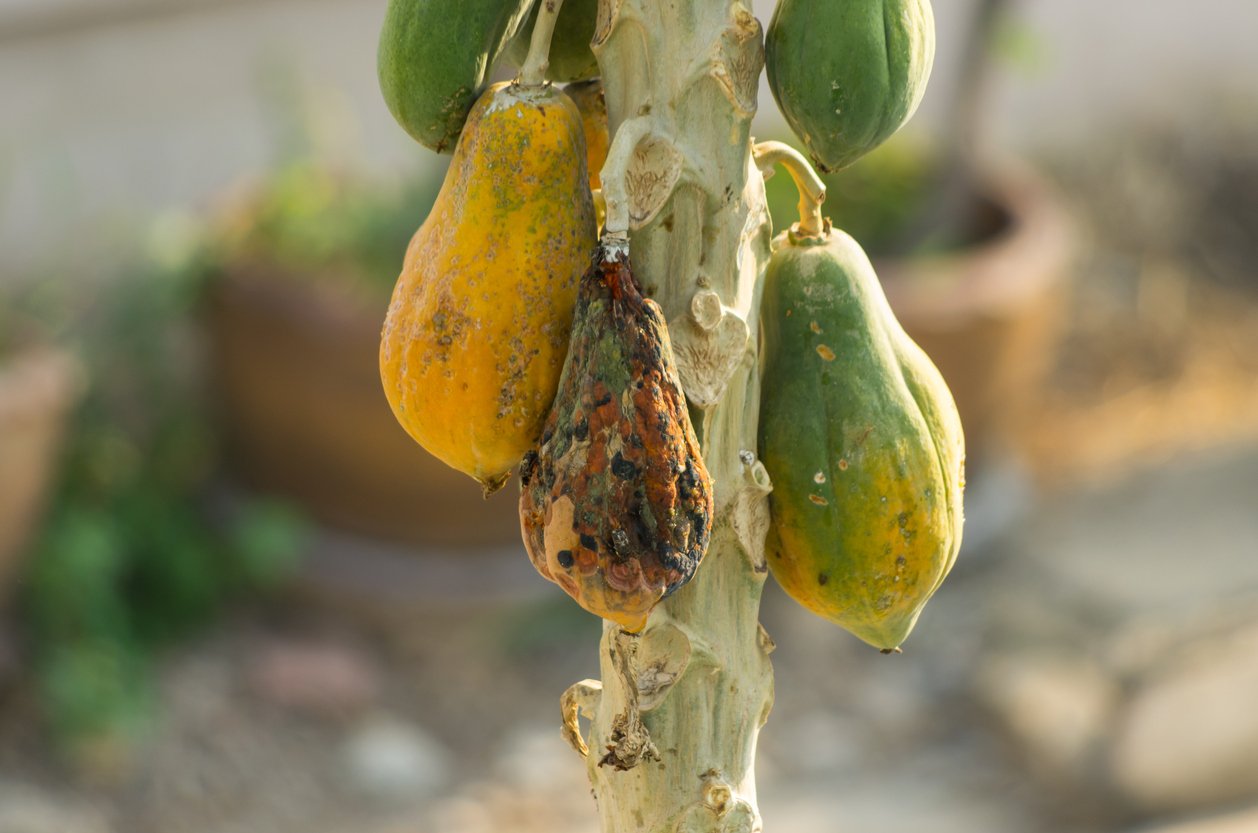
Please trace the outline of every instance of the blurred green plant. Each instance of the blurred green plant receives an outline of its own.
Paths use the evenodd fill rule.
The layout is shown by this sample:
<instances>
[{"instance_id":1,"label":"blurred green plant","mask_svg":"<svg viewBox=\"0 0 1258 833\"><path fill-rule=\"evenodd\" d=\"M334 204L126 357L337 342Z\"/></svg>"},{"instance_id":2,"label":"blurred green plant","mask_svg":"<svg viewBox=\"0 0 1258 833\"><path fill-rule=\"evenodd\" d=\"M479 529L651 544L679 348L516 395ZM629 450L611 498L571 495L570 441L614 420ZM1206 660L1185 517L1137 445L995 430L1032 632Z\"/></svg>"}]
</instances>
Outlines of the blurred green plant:
<instances>
[{"instance_id":1,"label":"blurred green plant","mask_svg":"<svg viewBox=\"0 0 1258 833\"><path fill-rule=\"evenodd\" d=\"M68 750L104 739L127 741L143 729L152 713L152 664L160 648L206 624L234 597L269 586L290 572L300 548L303 522L289 506L258 499L216 503L212 486L217 458L213 428L199 384L192 312L211 259L188 224L166 223L151 266L121 279L90 287L81 282L44 282L27 293L25 306L64 342L74 347L87 367L90 387L71 425L51 506L19 595L40 701L50 728Z\"/></svg>"},{"instance_id":2,"label":"blurred green plant","mask_svg":"<svg viewBox=\"0 0 1258 833\"><path fill-rule=\"evenodd\" d=\"M50 727L69 750L109 737L126 739L141 732L153 713L152 666L159 649L207 624L232 598L270 586L290 573L304 525L291 507L258 498L216 507L210 492L218 460L217 438L199 378L195 321L205 289L232 262L261 261L314 281L339 281L379 297L389 294L408 241L427 213L441 184L440 170L385 185L347 176L307 159L297 159L263 182L243 188L209 219L174 213L155 222L145 267L84 293L83 282L45 281L27 288L19 305L24 320L39 320L55 339L74 346L88 366L90 388L70 430L60 479L21 594L39 693Z\"/></svg>"},{"instance_id":3,"label":"blurred green plant","mask_svg":"<svg viewBox=\"0 0 1258 833\"><path fill-rule=\"evenodd\" d=\"M909 137L897 136L847 169L821 177L828 189L823 211L835 225L855 237L871 255L897 254L899 238L907 224L930 194L934 167L924 145L916 143ZM785 229L798 220L798 195L790 178L784 175L775 175L766 182L766 195L775 233ZM936 246L946 248L960 241L937 241ZM782 140L800 150L798 141L790 137Z\"/></svg>"},{"instance_id":4,"label":"blurred green plant","mask_svg":"<svg viewBox=\"0 0 1258 833\"><path fill-rule=\"evenodd\" d=\"M24 346L42 341L40 329L21 305L9 302L4 296L0 294L0 362L9 354Z\"/></svg>"},{"instance_id":5,"label":"blurred green plant","mask_svg":"<svg viewBox=\"0 0 1258 833\"><path fill-rule=\"evenodd\" d=\"M282 273L315 281L336 281L376 296L388 297L410 238L434 202L444 172L438 169L384 183L346 175L322 160L329 158L319 116L329 104L302 90L291 67L271 66L262 89L276 118L276 173L242 187L208 215L171 213L156 220L144 267L110 280L44 280L24 286L18 298L0 299L0 357L17 328L11 322L38 322L42 337L74 347L87 367L90 387L70 429L58 483L19 594L36 682L48 725L69 751L140 734L153 715L153 663L161 648L209 623L233 598L269 587L291 572L305 527L303 519L289 506L269 500L217 501L213 487L219 455L211 412L201 386L196 323L206 288L233 263L256 261L281 267Z\"/></svg>"},{"instance_id":6,"label":"blurred green plant","mask_svg":"<svg viewBox=\"0 0 1258 833\"><path fill-rule=\"evenodd\" d=\"M347 102L324 86L312 85L298 67L282 56L274 56L258 68L258 92L270 119L272 170L264 179L244 184L213 212L203 250L218 266L245 261L281 267L286 276L339 283L385 297L392 291L408 242L428 213L440 187L449 158L423 154L421 170L381 181L346 173L365 152L353 141L355 118Z\"/></svg>"},{"instance_id":7,"label":"blurred green plant","mask_svg":"<svg viewBox=\"0 0 1258 833\"><path fill-rule=\"evenodd\" d=\"M319 280L336 280L357 286L377 295L388 295L394 284L409 240L429 212L441 185L442 170L416 174L389 185L346 176L312 161L298 161L289 164L265 182L254 185L222 211L212 232L211 253L220 260L259 260L285 267L285 271Z\"/></svg>"}]
</instances>

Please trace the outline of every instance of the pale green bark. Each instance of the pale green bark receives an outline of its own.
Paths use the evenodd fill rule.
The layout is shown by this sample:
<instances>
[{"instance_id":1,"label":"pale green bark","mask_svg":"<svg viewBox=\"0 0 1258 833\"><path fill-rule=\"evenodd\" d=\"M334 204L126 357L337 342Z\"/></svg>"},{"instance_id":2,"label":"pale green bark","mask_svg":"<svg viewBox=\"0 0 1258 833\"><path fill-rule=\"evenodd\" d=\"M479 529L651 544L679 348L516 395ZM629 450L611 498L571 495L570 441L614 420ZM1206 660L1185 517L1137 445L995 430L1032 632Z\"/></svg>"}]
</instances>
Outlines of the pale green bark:
<instances>
[{"instance_id":1,"label":"pale green bark","mask_svg":"<svg viewBox=\"0 0 1258 833\"><path fill-rule=\"evenodd\" d=\"M628 235L634 274L667 315L675 354L701 438L704 459L714 480L717 508L711 548L692 582L658 607L641 637L626 639L617 626L606 624L601 645L602 684L588 680L573 687L564 698L566 730L574 746L582 746L574 714L579 710L593 719L587 733L589 772L605 833L729 833L761 830L753 771L757 737L772 705L771 641L757 622L766 568L764 556L769 478L755 458L759 389L756 350L760 283L770 251L771 231L749 133L763 60L763 32L746 4L721 0L603 0L595 48L602 69L614 142L603 176L608 232ZM646 754L626 771L599 764L616 728L634 733L635 702L659 757L653 761L642 736L628 739Z\"/></svg>"}]
</instances>

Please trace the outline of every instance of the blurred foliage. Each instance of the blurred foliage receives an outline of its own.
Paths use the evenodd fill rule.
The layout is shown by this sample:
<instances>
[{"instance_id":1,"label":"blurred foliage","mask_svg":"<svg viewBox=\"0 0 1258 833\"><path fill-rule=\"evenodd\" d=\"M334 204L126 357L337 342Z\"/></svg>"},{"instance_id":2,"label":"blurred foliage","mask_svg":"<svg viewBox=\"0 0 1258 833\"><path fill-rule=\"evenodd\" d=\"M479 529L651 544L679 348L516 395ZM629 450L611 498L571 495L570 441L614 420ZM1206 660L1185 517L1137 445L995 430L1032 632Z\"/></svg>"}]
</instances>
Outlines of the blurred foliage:
<instances>
[{"instance_id":1,"label":"blurred foliage","mask_svg":"<svg viewBox=\"0 0 1258 833\"><path fill-rule=\"evenodd\" d=\"M0 360L12 351L24 346L44 340L43 329L36 320L32 319L29 311L21 304L11 302L4 294L0 294Z\"/></svg>"},{"instance_id":2,"label":"blurred foliage","mask_svg":"<svg viewBox=\"0 0 1258 833\"><path fill-rule=\"evenodd\" d=\"M897 136L847 169L821 177L828 190L823 212L837 227L852 235L872 256L896 253L899 234L920 208L936 183L932 160L923 147L907 137ZM798 221L798 195L794 184L785 171L778 171L766 183L766 195L775 234ZM782 141L800 150L800 143L791 136Z\"/></svg>"},{"instance_id":3,"label":"blurred foliage","mask_svg":"<svg viewBox=\"0 0 1258 833\"><path fill-rule=\"evenodd\" d=\"M347 283L371 294L388 296L409 240L436 198L442 171L383 184L346 176L304 157L285 163L274 176L238 190L208 218L173 213L155 222L145 267L85 290L83 281L43 281L25 288L20 298L0 305L0 351L18 321L39 321L46 336L74 347L87 365L90 387L70 429L61 472L43 533L34 547L21 599L39 693L49 724L68 750L137 735L151 716L153 663L159 649L207 624L231 599L276 583L293 568L304 524L290 507L258 499L228 502L213 496L219 448L198 371L200 359L194 320L206 285L233 262L260 261L278 266L284 274Z\"/></svg>"},{"instance_id":4,"label":"blurred foliage","mask_svg":"<svg viewBox=\"0 0 1258 833\"><path fill-rule=\"evenodd\" d=\"M541 655L550 652L571 652L574 645L590 646L597 643L602 626L600 619L591 615L562 594L550 594L544 599L515 606L484 623L493 649L504 657L518 658Z\"/></svg>"},{"instance_id":5,"label":"blurred foliage","mask_svg":"<svg viewBox=\"0 0 1258 833\"><path fill-rule=\"evenodd\" d=\"M285 272L320 280L336 280L358 286L374 294L387 296L394 284L409 240L428 214L440 187L443 171L411 176L389 185L345 176L316 163L301 161L290 163L268 181L253 185L223 209L211 231L210 250L219 260L258 260L282 266Z\"/></svg>"},{"instance_id":6,"label":"blurred foliage","mask_svg":"<svg viewBox=\"0 0 1258 833\"><path fill-rule=\"evenodd\" d=\"M1052 66L1053 58L1049 45L1041 33L1026 22L1007 13L1001 16L992 34L991 50L1001 65L1029 78L1044 76Z\"/></svg>"},{"instance_id":7,"label":"blurred foliage","mask_svg":"<svg viewBox=\"0 0 1258 833\"><path fill-rule=\"evenodd\" d=\"M18 307L78 353L88 369L89 389L69 428L60 472L42 534L35 544L20 599L40 700L50 727L67 748L109 737L126 739L142 728L150 714L153 659L160 648L206 624L234 596L266 587L288 573L299 549L303 523L290 508L266 500L216 501L211 486L217 459L215 438L199 382L193 309L210 262L187 223L163 223L150 267L97 287L82 281L46 281L29 288Z\"/></svg>"},{"instance_id":8,"label":"blurred foliage","mask_svg":"<svg viewBox=\"0 0 1258 833\"><path fill-rule=\"evenodd\" d=\"M449 158L421 153L421 170L381 181L347 173L362 153L352 137L355 117L348 103L324 86L311 85L297 66L280 55L260 66L257 86L270 118L272 156L271 171L261 180L244 183L212 210L210 219L201 231L201 252L210 262L209 278L234 262L270 266L283 275L308 280L329 281L387 298L395 283L409 241L434 204Z\"/></svg>"}]
</instances>

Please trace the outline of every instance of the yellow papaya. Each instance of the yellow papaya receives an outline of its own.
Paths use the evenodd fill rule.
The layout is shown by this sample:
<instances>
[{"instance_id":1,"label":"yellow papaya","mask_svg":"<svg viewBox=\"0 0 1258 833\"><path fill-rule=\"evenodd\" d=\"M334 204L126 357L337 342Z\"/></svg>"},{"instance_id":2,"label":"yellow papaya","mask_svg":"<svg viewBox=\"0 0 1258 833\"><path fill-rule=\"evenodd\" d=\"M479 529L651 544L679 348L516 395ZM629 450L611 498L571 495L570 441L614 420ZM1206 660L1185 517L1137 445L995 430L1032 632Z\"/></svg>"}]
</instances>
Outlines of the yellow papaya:
<instances>
[{"instance_id":1,"label":"yellow papaya","mask_svg":"<svg viewBox=\"0 0 1258 833\"><path fill-rule=\"evenodd\" d=\"M498 489L539 435L554 396L567 349L578 283L596 243L595 215L588 180L581 116L572 101L552 86L502 83L490 87L471 109L443 185L429 214L410 242L382 329L380 367L385 393L398 421L430 454L481 482L487 493Z\"/></svg>"},{"instance_id":2,"label":"yellow papaya","mask_svg":"<svg viewBox=\"0 0 1258 833\"><path fill-rule=\"evenodd\" d=\"M922 608L951 568L961 543L964 443L959 416L944 380L924 352L906 335L892 312L867 256L853 238L827 226L817 235L800 235L797 228L777 236L766 274L762 301L763 373L759 450L774 487L770 497L771 524L766 546L770 572L796 602L884 651L896 650L910 632Z\"/></svg>"},{"instance_id":3,"label":"yellow papaya","mask_svg":"<svg viewBox=\"0 0 1258 833\"><path fill-rule=\"evenodd\" d=\"M608 117L603 85L599 78L567 85L563 90L576 104L581 114L586 144L590 186L592 190L601 190L601 170L606 161L610 144Z\"/></svg>"}]
</instances>

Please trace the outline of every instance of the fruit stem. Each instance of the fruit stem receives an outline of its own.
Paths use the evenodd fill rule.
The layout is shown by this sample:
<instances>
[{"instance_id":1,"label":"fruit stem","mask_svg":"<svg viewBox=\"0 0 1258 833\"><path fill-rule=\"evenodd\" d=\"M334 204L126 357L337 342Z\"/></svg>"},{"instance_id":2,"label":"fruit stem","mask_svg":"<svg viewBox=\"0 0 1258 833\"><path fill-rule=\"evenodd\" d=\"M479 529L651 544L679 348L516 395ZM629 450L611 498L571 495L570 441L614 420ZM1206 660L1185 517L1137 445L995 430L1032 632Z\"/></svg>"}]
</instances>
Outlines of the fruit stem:
<instances>
[{"instance_id":1,"label":"fruit stem","mask_svg":"<svg viewBox=\"0 0 1258 833\"><path fill-rule=\"evenodd\" d=\"M539 7L530 42L529 50L525 61L520 70L516 83L527 86L539 86L546 83L546 73L549 67L549 52L558 14L564 0L539 0Z\"/></svg>"},{"instance_id":2,"label":"fruit stem","mask_svg":"<svg viewBox=\"0 0 1258 833\"><path fill-rule=\"evenodd\" d=\"M825 200L827 191L826 187L810 163L795 149L784 143L776 141L766 141L755 145L753 152L757 166L766 179L771 176L774 165L781 164L792 178L799 194L799 221L795 229L797 236L807 238L826 237L827 225L822 216L821 207Z\"/></svg>"},{"instance_id":3,"label":"fruit stem","mask_svg":"<svg viewBox=\"0 0 1258 833\"><path fill-rule=\"evenodd\" d=\"M605 205L604 237L627 241L631 227L628 175L629 166L640 142L649 132L649 120L639 117L628 120L619 126L611 143L601 174L603 196Z\"/></svg>"}]
</instances>

